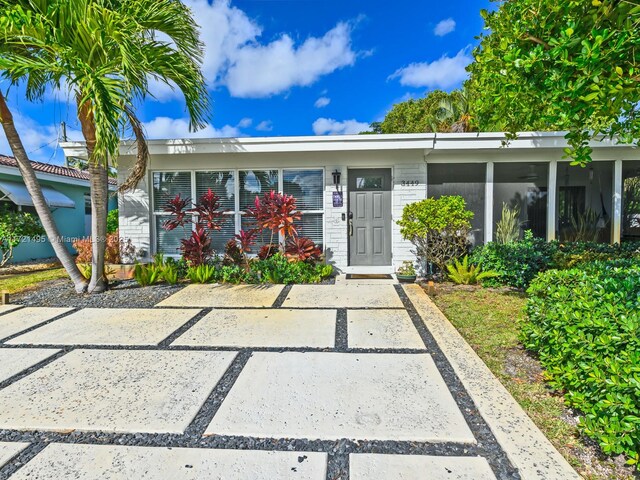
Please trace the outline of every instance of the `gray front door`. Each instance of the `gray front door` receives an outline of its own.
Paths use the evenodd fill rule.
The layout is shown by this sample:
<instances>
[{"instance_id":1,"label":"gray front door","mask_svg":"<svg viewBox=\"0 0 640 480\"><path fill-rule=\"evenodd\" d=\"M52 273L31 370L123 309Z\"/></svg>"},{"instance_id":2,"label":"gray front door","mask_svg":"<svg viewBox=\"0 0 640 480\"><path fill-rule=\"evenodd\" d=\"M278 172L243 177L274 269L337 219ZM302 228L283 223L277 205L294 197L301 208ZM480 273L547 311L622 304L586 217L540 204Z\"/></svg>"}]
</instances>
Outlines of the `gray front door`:
<instances>
[{"instance_id":1,"label":"gray front door","mask_svg":"<svg viewBox=\"0 0 640 480\"><path fill-rule=\"evenodd\" d=\"M391 169L350 169L348 173L349 209L349 257L351 266L387 266L391 264Z\"/></svg>"}]
</instances>

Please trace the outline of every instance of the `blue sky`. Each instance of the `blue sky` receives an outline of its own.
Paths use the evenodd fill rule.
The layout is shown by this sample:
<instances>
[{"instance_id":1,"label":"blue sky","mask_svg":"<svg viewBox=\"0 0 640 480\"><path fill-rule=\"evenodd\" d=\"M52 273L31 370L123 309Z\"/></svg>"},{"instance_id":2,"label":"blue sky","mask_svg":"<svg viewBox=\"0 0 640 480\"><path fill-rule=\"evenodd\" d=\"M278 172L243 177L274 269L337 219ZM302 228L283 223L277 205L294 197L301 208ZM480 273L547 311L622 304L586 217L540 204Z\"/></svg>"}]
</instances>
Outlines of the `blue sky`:
<instances>
[{"instance_id":1,"label":"blue sky","mask_svg":"<svg viewBox=\"0 0 640 480\"><path fill-rule=\"evenodd\" d=\"M151 89L156 97L145 102L138 112L150 138L232 136L311 135L359 133L371 122L381 120L393 104L411 97L420 97L430 90L438 88L449 90L458 87L465 77L464 67L471 61L471 51L482 28L480 9L489 7L489 0L461 0L446 2L397 0L393 2L378 0L235 0L184 0L194 10L206 47L204 70L213 104L210 126L195 134L189 133L183 99L166 86L154 84ZM31 159L56 163L63 163L63 155L56 147L61 120L67 122L69 136L74 139L79 136L74 104L62 93L50 93L43 104L28 104L19 88L12 91L8 98ZM10 153L3 135L0 139L0 153Z\"/></svg>"}]
</instances>

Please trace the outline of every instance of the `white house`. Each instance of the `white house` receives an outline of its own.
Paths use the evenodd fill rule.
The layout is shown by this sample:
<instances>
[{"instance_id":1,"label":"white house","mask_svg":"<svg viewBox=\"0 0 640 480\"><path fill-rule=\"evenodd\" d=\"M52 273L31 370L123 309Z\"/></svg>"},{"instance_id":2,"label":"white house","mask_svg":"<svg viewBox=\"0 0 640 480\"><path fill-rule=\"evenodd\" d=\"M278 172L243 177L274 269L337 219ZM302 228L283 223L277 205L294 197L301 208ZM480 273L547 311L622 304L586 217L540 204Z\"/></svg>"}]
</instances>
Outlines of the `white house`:
<instances>
[{"instance_id":1,"label":"white house","mask_svg":"<svg viewBox=\"0 0 640 480\"><path fill-rule=\"evenodd\" d=\"M165 232L161 226L167 215L163 212L166 201L179 193L184 197L195 198L211 188L222 198L226 221L222 230L214 234L214 247L220 251L228 239L247 224L242 211L251 204L256 195L273 189L294 195L302 212L301 233L322 245L328 260L343 272L392 272L402 261L413 259L411 244L401 238L396 222L406 204L430 197L455 194L462 195L474 213L472 242L478 243L491 241L504 204L519 207L522 230L531 229L534 235L550 239L575 239L585 227L597 232L599 240L615 242L640 236L637 223L638 189L631 188L634 178L640 178L640 150L631 145L620 145L610 139L594 142L593 162L585 168L571 166L563 157L566 144L563 132L531 132L522 134L506 146L504 134L498 133L371 135L292 137L153 140L149 142L151 160L146 178L136 190L119 197L120 233L149 255L156 253L176 254L182 231ZM126 177L136 157L132 143L123 143L118 168L120 182ZM67 157L86 156L83 143L63 143Z\"/></svg>"}]
</instances>

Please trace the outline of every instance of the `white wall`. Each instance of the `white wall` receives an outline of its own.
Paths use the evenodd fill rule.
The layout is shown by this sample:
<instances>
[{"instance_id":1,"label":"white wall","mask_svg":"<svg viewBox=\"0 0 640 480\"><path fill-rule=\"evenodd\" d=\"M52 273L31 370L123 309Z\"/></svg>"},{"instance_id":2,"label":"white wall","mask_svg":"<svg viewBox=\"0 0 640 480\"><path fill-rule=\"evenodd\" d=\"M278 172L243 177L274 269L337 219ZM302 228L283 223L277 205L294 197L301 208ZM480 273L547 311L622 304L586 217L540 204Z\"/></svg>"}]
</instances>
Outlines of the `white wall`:
<instances>
[{"instance_id":1,"label":"white wall","mask_svg":"<svg viewBox=\"0 0 640 480\"><path fill-rule=\"evenodd\" d=\"M404 205L426 197L426 170L423 150L405 150L401 151L356 151L288 153L239 153L235 152L212 154L156 155L152 157L145 181L140 183L136 190L119 196L120 233L123 238L131 238L136 247L153 255L153 245L150 207L151 203L150 184L153 171L173 170L298 168L321 167L325 172L324 217L325 233L324 241L328 260L342 271L348 264L348 246L347 221L342 219L342 213L347 214L348 194L346 186L348 182L348 168L366 167L393 168L392 219L393 264L397 266L405 260L413 260L411 244L400 237L399 228L395 222L401 216ZM334 208L333 203L334 186L332 172L337 169L341 171L341 189L343 193L343 206ZM119 182L123 181L133 163L133 157L121 157L119 164Z\"/></svg>"}]
</instances>

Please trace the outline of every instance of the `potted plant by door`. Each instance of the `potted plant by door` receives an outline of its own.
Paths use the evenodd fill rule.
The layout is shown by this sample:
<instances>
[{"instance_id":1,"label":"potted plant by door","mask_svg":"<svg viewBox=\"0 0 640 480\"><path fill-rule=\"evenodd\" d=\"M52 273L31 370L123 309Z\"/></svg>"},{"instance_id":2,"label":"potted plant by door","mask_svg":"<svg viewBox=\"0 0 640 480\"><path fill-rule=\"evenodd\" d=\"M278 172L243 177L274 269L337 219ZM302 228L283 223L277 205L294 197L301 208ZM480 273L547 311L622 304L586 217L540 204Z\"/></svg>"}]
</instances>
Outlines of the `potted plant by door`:
<instances>
[{"instance_id":1,"label":"potted plant by door","mask_svg":"<svg viewBox=\"0 0 640 480\"><path fill-rule=\"evenodd\" d=\"M396 274L397 279L401 282L407 283L411 283L415 282L416 278L416 271L413 262L409 261L404 261L402 265L397 269Z\"/></svg>"}]
</instances>

